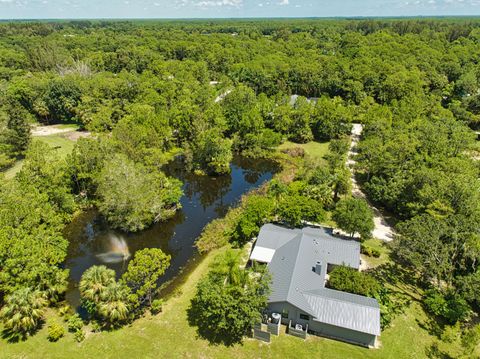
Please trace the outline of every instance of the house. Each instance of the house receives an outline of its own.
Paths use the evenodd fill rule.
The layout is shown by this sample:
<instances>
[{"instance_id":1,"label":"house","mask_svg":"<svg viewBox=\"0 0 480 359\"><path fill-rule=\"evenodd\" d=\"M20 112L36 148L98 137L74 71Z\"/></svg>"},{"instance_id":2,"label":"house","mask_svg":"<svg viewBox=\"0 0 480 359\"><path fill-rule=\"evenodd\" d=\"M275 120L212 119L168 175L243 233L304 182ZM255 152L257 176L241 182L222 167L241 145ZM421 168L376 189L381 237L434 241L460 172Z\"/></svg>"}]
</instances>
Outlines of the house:
<instances>
[{"instance_id":1,"label":"house","mask_svg":"<svg viewBox=\"0 0 480 359\"><path fill-rule=\"evenodd\" d=\"M330 289L325 287L329 272L337 265L344 265L357 269L360 265L360 244L356 241L334 237L329 229L308 227L301 229L290 229L277 225L267 224L262 227L249 260L266 264L272 276L272 292L269 298L268 311L282 314L282 324L302 325L302 329L307 327L310 333L333 338L369 347L374 347L380 334L380 308L376 299L366 297Z\"/></svg>"},{"instance_id":2,"label":"house","mask_svg":"<svg viewBox=\"0 0 480 359\"><path fill-rule=\"evenodd\" d=\"M301 95L294 94L290 96L290 98L289 102L290 106L295 106L295 105L297 101L300 96ZM312 103L315 105L316 105L319 99L318 97L309 97L311 98L307 98L307 102Z\"/></svg>"}]
</instances>

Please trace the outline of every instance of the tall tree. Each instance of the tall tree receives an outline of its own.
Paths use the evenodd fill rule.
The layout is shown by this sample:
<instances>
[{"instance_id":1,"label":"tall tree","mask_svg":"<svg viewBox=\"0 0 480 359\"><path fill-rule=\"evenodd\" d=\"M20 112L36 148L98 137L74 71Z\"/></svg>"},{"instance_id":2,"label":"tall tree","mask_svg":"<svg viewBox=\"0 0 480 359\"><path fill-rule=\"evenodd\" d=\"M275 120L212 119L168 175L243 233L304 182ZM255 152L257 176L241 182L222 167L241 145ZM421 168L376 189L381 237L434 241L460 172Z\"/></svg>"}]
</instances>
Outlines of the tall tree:
<instances>
[{"instance_id":1,"label":"tall tree","mask_svg":"<svg viewBox=\"0 0 480 359\"><path fill-rule=\"evenodd\" d=\"M354 198L346 198L338 202L332 217L339 227L341 229L348 233L352 237L358 232L362 238L369 238L374 228L373 213L368 204L364 199Z\"/></svg>"},{"instance_id":2,"label":"tall tree","mask_svg":"<svg viewBox=\"0 0 480 359\"><path fill-rule=\"evenodd\" d=\"M170 264L170 255L165 254L161 249L153 248L146 248L136 252L134 257L130 262L126 271L122 276L122 280L131 290L135 298L135 302L141 306L145 304L151 305L154 297L158 288L158 279L163 275Z\"/></svg>"}]
</instances>

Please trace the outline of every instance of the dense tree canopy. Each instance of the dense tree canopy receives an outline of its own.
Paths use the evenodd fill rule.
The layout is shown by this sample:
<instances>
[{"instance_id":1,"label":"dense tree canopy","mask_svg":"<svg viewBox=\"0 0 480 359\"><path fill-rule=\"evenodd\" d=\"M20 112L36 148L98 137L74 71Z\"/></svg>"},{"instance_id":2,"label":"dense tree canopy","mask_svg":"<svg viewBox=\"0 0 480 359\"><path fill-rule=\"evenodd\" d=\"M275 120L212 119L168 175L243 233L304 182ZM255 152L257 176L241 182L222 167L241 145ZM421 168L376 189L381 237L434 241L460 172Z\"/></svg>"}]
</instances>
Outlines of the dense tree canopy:
<instances>
[{"instance_id":1,"label":"dense tree canopy","mask_svg":"<svg viewBox=\"0 0 480 359\"><path fill-rule=\"evenodd\" d=\"M161 172L153 173L140 164L136 164L124 156L117 155L108 161L99 176L97 193L99 198L98 208L106 217L113 226L128 231L138 231L155 222L167 219L173 215L182 193L178 180L168 178Z\"/></svg>"}]
</instances>

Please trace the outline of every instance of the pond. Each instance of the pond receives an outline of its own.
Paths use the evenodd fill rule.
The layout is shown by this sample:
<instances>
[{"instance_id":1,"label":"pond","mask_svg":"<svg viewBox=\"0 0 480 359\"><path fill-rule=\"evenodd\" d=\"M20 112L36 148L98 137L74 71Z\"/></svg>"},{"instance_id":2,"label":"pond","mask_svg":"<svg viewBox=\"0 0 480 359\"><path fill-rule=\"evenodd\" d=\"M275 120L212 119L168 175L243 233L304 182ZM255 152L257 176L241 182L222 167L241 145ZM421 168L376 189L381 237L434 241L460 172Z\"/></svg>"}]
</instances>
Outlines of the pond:
<instances>
[{"instance_id":1,"label":"pond","mask_svg":"<svg viewBox=\"0 0 480 359\"><path fill-rule=\"evenodd\" d=\"M155 224L148 229L138 233L126 233L112 229L97 211L91 210L83 213L67 226L65 234L70 243L65 266L70 270L69 286L66 296L67 302L78 309L79 301L78 283L84 271L93 265L104 265L116 271L118 277L125 271L128 263L136 251L145 248L159 248L172 256L171 265L165 274L161 279L161 283L173 282L180 272L193 269L198 256L194 243L207 223L216 218L223 217L231 206L235 205L242 195L269 180L278 169L275 163L267 160L257 160L235 157L231 165L231 174L219 177L197 176L186 171L181 160L176 160L165 166L165 172L170 176L180 179L183 183L184 195L181 200L182 209L177 212L174 217L166 221Z\"/></svg>"}]
</instances>

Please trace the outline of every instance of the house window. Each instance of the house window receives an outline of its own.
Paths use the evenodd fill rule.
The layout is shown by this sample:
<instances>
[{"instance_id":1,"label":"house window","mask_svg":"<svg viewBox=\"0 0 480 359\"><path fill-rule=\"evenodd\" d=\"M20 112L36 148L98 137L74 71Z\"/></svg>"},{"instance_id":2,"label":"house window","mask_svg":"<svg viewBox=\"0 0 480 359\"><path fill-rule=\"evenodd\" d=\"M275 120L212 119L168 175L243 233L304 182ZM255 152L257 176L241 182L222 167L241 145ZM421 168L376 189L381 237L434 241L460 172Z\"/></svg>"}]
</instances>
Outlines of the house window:
<instances>
[{"instance_id":1,"label":"house window","mask_svg":"<svg viewBox=\"0 0 480 359\"><path fill-rule=\"evenodd\" d=\"M281 314L283 319L288 319L289 315L289 311L285 309L283 309Z\"/></svg>"},{"instance_id":2,"label":"house window","mask_svg":"<svg viewBox=\"0 0 480 359\"><path fill-rule=\"evenodd\" d=\"M304 320L308 320L306 321L310 320L310 317L309 316L304 314L300 314L300 319Z\"/></svg>"}]
</instances>

